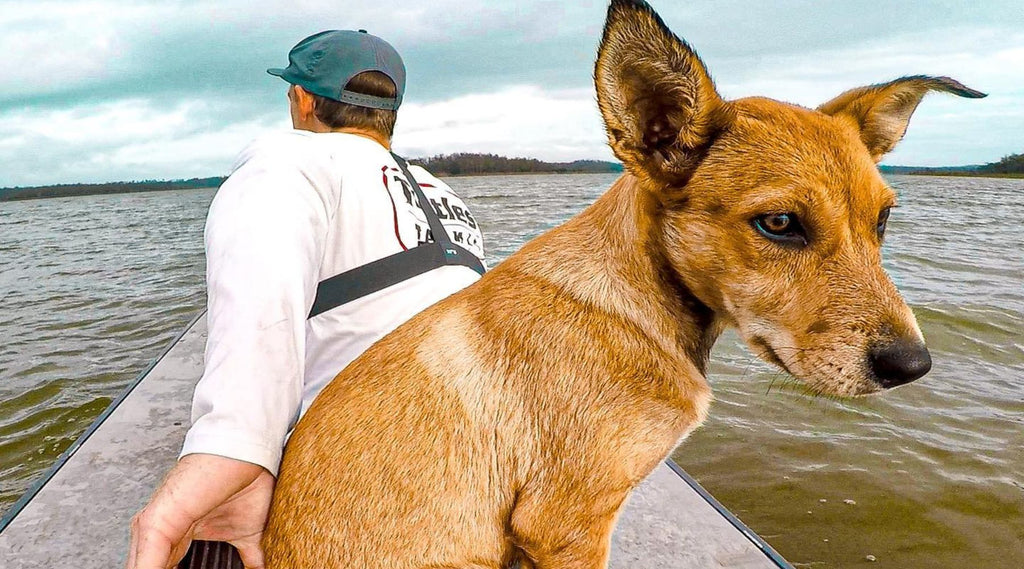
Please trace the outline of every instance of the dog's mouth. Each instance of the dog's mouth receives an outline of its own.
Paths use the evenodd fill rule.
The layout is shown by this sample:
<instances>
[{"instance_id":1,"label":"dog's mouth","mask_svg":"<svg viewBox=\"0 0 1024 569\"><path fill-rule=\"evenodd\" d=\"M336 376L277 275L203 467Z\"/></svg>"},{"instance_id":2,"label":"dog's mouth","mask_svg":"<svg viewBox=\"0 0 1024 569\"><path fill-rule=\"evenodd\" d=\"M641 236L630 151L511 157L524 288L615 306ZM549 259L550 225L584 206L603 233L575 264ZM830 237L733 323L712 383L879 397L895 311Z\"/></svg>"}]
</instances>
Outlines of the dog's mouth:
<instances>
[{"instance_id":1,"label":"dog's mouth","mask_svg":"<svg viewBox=\"0 0 1024 569\"><path fill-rule=\"evenodd\" d=\"M767 340L759 336L754 336L750 341L751 345L755 347L759 351L762 358L771 363L779 367L791 376L797 377L781 358Z\"/></svg>"},{"instance_id":2,"label":"dog's mouth","mask_svg":"<svg viewBox=\"0 0 1024 569\"><path fill-rule=\"evenodd\" d=\"M763 336L754 336L749 339L749 344L763 360L776 366L794 378L798 379L810 387L813 393L820 395L828 395L842 397L859 397L869 395L883 390L883 386L875 381L865 381L842 377L842 366L836 370L838 375L831 380L824 381L820 378L806 377L794 372L781 357L776 349Z\"/></svg>"}]
</instances>

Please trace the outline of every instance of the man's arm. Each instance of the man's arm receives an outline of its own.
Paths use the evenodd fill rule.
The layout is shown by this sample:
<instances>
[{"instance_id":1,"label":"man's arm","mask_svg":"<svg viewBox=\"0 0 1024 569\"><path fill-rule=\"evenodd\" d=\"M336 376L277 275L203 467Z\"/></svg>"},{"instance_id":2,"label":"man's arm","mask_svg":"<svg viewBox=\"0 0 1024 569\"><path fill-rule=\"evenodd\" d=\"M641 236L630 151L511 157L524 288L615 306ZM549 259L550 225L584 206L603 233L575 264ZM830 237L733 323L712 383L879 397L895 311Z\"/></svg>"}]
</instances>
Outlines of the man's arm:
<instances>
[{"instance_id":1,"label":"man's arm","mask_svg":"<svg viewBox=\"0 0 1024 569\"><path fill-rule=\"evenodd\" d=\"M324 198L314 185L315 176L286 161L272 148L244 154L241 164L219 190L207 217L206 240L209 333L204 373L193 399L192 426L186 437L181 459L133 522L128 568L149 569L171 567L181 559L192 539L227 541L239 548L246 567L263 567L259 543L286 434L297 417L302 396L305 349L305 321L314 297L328 219Z\"/></svg>"},{"instance_id":2,"label":"man's arm","mask_svg":"<svg viewBox=\"0 0 1024 569\"><path fill-rule=\"evenodd\" d=\"M303 391L306 319L314 299L329 217L323 199L303 169L262 152L242 164L222 186L210 209L205 232L207 266L208 332L204 374L195 389L191 425L181 455L196 453L214 454L257 464L276 475L286 434L297 418Z\"/></svg>"}]
</instances>

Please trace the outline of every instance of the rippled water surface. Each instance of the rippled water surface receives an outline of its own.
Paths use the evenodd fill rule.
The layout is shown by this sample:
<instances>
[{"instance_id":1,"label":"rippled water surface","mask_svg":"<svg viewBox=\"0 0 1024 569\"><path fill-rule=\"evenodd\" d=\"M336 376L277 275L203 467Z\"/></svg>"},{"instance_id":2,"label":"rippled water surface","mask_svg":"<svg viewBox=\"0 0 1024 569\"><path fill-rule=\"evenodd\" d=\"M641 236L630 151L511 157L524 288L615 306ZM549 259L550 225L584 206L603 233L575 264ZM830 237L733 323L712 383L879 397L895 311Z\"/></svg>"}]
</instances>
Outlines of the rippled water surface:
<instances>
[{"instance_id":1,"label":"rippled water surface","mask_svg":"<svg viewBox=\"0 0 1024 569\"><path fill-rule=\"evenodd\" d=\"M810 399L749 353L729 332L716 347L709 376L716 396L709 421L675 452L675 459L798 567L1024 568L1024 230L1024 180L892 177L903 206L894 212L887 237L885 264L917 314L933 355L933 371L922 381L883 396L851 401ZM0 211L0 511L4 511L205 304L202 228L213 189L1 203ZM483 226L490 263L502 260L531 237L563 221L593 201L614 179L614 175L457 177L449 183L465 197Z\"/></svg>"}]
</instances>

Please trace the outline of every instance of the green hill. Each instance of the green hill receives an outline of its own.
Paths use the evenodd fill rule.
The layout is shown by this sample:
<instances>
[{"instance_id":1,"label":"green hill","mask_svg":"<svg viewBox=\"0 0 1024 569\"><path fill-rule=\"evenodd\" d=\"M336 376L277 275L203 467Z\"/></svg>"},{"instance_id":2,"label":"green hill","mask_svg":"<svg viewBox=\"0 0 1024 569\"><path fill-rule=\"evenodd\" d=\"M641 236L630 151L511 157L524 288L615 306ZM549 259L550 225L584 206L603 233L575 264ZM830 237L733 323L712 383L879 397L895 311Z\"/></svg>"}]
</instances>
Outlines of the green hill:
<instances>
[{"instance_id":1,"label":"green hill","mask_svg":"<svg viewBox=\"0 0 1024 569\"><path fill-rule=\"evenodd\" d=\"M1013 154L1003 157L1000 161L981 165L973 165L950 167L921 167L880 165L880 169L883 173L917 175L948 176L1008 177L1024 177L1024 154Z\"/></svg>"},{"instance_id":2,"label":"green hill","mask_svg":"<svg viewBox=\"0 0 1024 569\"><path fill-rule=\"evenodd\" d=\"M486 174L545 173L614 173L623 171L623 165L616 163L592 160L580 160L572 162L551 163L529 158L512 158L491 154L457 153L423 158L413 159L409 162L422 166L435 175L440 176L452 176Z\"/></svg>"},{"instance_id":3,"label":"green hill","mask_svg":"<svg viewBox=\"0 0 1024 569\"><path fill-rule=\"evenodd\" d=\"M225 177L208 177L166 181L152 180L128 182L118 182L95 184L66 184L46 186L0 188L0 202L6 201L58 197L161 191L217 187L224 181Z\"/></svg>"},{"instance_id":4,"label":"green hill","mask_svg":"<svg viewBox=\"0 0 1024 569\"><path fill-rule=\"evenodd\" d=\"M1024 174L1024 154L1014 154L1003 157L999 162L987 164L979 168L979 172L1002 174Z\"/></svg>"}]
</instances>

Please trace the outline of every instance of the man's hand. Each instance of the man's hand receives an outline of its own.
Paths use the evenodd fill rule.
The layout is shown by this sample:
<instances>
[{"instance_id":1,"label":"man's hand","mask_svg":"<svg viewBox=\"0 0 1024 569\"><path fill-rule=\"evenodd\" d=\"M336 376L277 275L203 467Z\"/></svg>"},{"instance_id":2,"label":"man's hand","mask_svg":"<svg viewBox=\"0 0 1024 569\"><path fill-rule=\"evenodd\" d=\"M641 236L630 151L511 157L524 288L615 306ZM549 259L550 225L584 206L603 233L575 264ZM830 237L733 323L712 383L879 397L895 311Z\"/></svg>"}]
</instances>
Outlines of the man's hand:
<instances>
[{"instance_id":1,"label":"man's hand","mask_svg":"<svg viewBox=\"0 0 1024 569\"><path fill-rule=\"evenodd\" d=\"M172 469L147 506L133 518L131 526L131 542L126 569L166 569L174 567L185 555L192 540L226 541L237 547L246 569L264 569L264 562L260 542L267 520L275 479L268 471L258 465L213 455L195 454L183 457Z\"/></svg>"}]
</instances>

